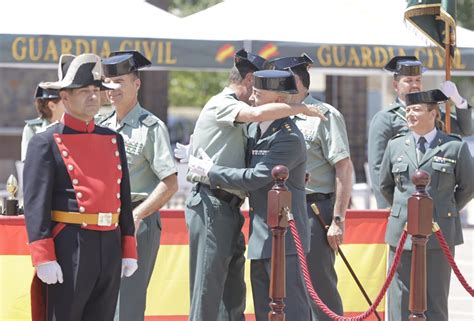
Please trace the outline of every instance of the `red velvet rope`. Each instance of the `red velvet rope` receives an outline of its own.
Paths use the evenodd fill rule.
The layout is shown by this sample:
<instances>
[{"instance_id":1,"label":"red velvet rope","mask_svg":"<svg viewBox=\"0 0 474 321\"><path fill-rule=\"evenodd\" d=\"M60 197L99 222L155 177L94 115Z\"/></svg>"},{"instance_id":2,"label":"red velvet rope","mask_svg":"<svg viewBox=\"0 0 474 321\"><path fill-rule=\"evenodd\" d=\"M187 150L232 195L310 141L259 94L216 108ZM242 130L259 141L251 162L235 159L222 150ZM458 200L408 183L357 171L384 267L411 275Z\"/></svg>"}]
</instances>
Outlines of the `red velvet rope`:
<instances>
[{"instance_id":1,"label":"red velvet rope","mask_svg":"<svg viewBox=\"0 0 474 321\"><path fill-rule=\"evenodd\" d=\"M333 312L319 297L313 287L307 265L306 257L294 220L289 220L291 231L294 239L301 268L306 285L311 298L324 313L334 320L339 321L358 321L366 319L369 315L373 313L383 298L393 278L400 260L404 245L408 235L406 230L404 230L397 246L394 259L391 266L386 280L375 301L366 312L354 317L347 317L341 316Z\"/></svg>"},{"instance_id":2,"label":"red velvet rope","mask_svg":"<svg viewBox=\"0 0 474 321\"><path fill-rule=\"evenodd\" d=\"M474 292L473 288L469 285L464 277L461 273L456 263L455 262L448 245L442 233L441 229L440 229L434 233L448 261L456 276L460 282L466 290L471 296L474 296Z\"/></svg>"}]
</instances>

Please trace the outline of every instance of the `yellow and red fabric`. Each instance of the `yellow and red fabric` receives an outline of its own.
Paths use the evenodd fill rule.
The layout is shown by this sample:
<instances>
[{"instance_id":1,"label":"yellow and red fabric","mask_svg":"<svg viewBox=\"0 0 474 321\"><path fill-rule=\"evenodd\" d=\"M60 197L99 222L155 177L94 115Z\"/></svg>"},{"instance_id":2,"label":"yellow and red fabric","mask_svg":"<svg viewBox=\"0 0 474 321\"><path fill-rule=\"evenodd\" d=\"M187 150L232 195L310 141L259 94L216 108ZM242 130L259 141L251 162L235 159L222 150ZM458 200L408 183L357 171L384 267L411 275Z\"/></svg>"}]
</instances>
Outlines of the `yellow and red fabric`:
<instances>
[{"instance_id":1,"label":"yellow and red fabric","mask_svg":"<svg viewBox=\"0 0 474 321\"><path fill-rule=\"evenodd\" d=\"M184 219L184 213L180 210L163 210L162 215L162 224L163 230L160 251L148 291L146 321L186 321L189 305L188 237ZM30 286L33 273L23 217L0 217L0 285L0 321L24 321L31 320L30 299ZM385 279L387 264L387 247L384 242L385 229L388 215L388 211L357 211L351 210L347 214L345 243L342 249L371 298L375 298ZM367 310L368 306L341 259L337 258L336 264L339 280L339 288L343 301L346 316L354 316ZM247 299L246 320L254 321L250 286L249 265L247 261L246 271ZM383 317L385 304L383 300L377 311ZM248 236L248 220L245 221L244 232ZM366 320L376 320L373 315Z\"/></svg>"}]
</instances>

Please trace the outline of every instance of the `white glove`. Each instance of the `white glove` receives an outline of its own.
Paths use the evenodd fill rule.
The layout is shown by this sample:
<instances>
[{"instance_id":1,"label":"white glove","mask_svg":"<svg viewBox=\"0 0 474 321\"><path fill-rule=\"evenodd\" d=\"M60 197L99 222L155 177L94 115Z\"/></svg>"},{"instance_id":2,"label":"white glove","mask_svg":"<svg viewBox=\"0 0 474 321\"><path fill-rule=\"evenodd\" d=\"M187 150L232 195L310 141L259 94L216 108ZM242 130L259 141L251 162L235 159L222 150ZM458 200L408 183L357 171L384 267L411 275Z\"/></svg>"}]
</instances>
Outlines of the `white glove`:
<instances>
[{"instance_id":1,"label":"white glove","mask_svg":"<svg viewBox=\"0 0 474 321\"><path fill-rule=\"evenodd\" d=\"M451 81L447 80L441 84L441 91L454 103L457 108L466 109L467 107L467 101L462 97L460 95L456 86L456 84Z\"/></svg>"},{"instance_id":2,"label":"white glove","mask_svg":"<svg viewBox=\"0 0 474 321\"><path fill-rule=\"evenodd\" d=\"M121 277L129 277L134 274L138 267L137 261L136 259L128 258L123 258L122 260L122 264Z\"/></svg>"},{"instance_id":3,"label":"white glove","mask_svg":"<svg viewBox=\"0 0 474 321\"><path fill-rule=\"evenodd\" d=\"M192 149L193 139L193 135L190 136L190 141L188 145L184 145L179 143L177 143L175 148L174 151L174 156L179 159L180 159L180 163L186 163L189 161L189 157Z\"/></svg>"},{"instance_id":4,"label":"white glove","mask_svg":"<svg viewBox=\"0 0 474 321\"><path fill-rule=\"evenodd\" d=\"M39 279L43 282L47 284L56 284L57 282L62 283L63 283L63 275L62 270L60 266L57 261L50 261L48 262L42 263L36 266L36 273Z\"/></svg>"},{"instance_id":5,"label":"white glove","mask_svg":"<svg viewBox=\"0 0 474 321\"><path fill-rule=\"evenodd\" d=\"M178 143L177 143L175 148L174 151L174 157L180 160L180 163L187 163L189 160L190 152L191 148L191 144L185 145Z\"/></svg>"},{"instance_id":6,"label":"white glove","mask_svg":"<svg viewBox=\"0 0 474 321\"><path fill-rule=\"evenodd\" d=\"M198 151L198 152L202 158L202 159L197 158L192 155L190 155L188 165L189 170L193 173L202 176L207 176L208 173L213 165L213 163L210 157L206 154L202 148L201 147Z\"/></svg>"}]
</instances>

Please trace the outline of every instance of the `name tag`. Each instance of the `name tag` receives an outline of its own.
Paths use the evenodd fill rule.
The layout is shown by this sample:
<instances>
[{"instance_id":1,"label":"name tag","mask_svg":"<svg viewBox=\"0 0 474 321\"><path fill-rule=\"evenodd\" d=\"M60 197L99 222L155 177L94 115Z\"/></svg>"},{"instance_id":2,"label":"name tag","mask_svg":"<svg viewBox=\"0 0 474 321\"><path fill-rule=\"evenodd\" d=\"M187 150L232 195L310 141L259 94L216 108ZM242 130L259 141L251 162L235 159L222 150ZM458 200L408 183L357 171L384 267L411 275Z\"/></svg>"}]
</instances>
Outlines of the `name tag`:
<instances>
[{"instance_id":1,"label":"name tag","mask_svg":"<svg viewBox=\"0 0 474 321\"><path fill-rule=\"evenodd\" d=\"M268 154L269 152L269 150L252 150L252 155L255 156L263 156Z\"/></svg>"}]
</instances>

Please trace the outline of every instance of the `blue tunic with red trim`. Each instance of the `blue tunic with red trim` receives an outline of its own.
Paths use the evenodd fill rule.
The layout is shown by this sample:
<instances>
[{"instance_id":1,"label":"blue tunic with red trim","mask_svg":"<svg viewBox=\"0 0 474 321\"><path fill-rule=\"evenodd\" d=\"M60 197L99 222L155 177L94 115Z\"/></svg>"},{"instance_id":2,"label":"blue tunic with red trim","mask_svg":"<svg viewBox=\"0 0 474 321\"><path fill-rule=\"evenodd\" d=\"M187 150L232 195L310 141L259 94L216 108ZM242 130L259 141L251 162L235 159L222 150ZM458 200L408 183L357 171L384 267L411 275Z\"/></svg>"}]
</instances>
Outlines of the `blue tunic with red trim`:
<instances>
[{"instance_id":1,"label":"blue tunic with red trim","mask_svg":"<svg viewBox=\"0 0 474 321\"><path fill-rule=\"evenodd\" d=\"M123 139L121 135L109 129L94 125L93 121L86 123L65 113L61 122L53 124L43 132L36 135L30 141L24 165L24 199L25 217L32 260L34 266L44 262L56 260L53 238L65 225L51 220L51 211L60 211L92 214L105 213L119 213L119 222L110 226L100 226L92 224L82 225L84 229L108 231L120 228L122 239L122 258L137 258L131 202L129 177Z\"/></svg>"}]
</instances>

